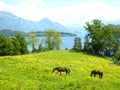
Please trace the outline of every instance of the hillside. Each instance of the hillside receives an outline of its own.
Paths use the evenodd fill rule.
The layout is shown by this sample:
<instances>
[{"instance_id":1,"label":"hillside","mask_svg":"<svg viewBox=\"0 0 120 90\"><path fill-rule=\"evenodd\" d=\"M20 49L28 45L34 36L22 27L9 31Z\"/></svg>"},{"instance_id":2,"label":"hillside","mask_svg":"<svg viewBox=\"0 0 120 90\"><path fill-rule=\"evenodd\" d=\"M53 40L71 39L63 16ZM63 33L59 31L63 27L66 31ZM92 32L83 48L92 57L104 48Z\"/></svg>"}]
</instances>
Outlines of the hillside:
<instances>
[{"instance_id":1,"label":"hillside","mask_svg":"<svg viewBox=\"0 0 120 90\"><path fill-rule=\"evenodd\" d=\"M7 36L14 36L14 35L19 33L23 35L27 35L25 34L27 33L19 31L15 31L7 29L3 29L5 30L0 30L0 34Z\"/></svg>"},{"instance_id":2,"label":"hillside","mask_svg":"<svg viewBox=\"0 0 120 90\"><path fill-rule=\"evenodd\" d=\"M19 56L10 56L0 57L0 90L109 90L119 90L120 88L120 66L113 65L109 64L109 60L106 59L101 57L89 55L82 53L78 53L66 51L48 51L50 52L45 52L41 53L31 54ZM64 72L62 72L62 75L56 74L56 72L54 73L52 73L52 69L57 66L65 66L70 68L71 70L70 76L66 76ZM99 69L103 71L104 73L104 75L102 79L99 79L97 75L97 77L90 77L90 71L94 69Z\"/></svg>"}]
</instances>

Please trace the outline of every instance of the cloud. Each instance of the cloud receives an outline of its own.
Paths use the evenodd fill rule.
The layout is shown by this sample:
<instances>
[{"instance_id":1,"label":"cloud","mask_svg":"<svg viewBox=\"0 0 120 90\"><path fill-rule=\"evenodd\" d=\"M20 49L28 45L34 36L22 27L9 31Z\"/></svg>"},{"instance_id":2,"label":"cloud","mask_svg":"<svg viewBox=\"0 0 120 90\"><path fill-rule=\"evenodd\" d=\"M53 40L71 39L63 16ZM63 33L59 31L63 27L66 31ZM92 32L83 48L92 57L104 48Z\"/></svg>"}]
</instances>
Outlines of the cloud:
<instances>
[{"instance_id":1,"label":"cloud","mask_svg":"<svg viewBox=\"0 0 120 90\"><path fill-rule=\"evenodd\" d=\"M38 7L38 6L43 7L47 6L46 5L43 1L44 0L33 0L35 1L31 0L21 0L17 5L13 5L5 3L3 0L1 0L0 3L0 10L3 11L1 10L9 11L14 14L23 18L30 20L38 20L38 17L39 19L41 15L38 14L42 13L40 12L44 10L40 10Z\"/></svg>"},{"instance_id":2,"label":"cloud","mask_svg":"<svg viewBox=\"0 0 120 90\"><path fill-rule=\"evenodd\" d=\"M54 8L49 6L47 0L46 2L43 0L21 0L15 5L5 3L3 0L0 0L0 10L4 10L9 11L18 16L19 16L28 20L39 21L41 19L45 18L45 17L50 19L56 22L58 22L62 24L67 25L75 24L84 23L88 21L90 21L94 19L107 20L120 20L120 2L119 0L115 2L110 2L106 0L98 0L94 1L86 0L82 2L75 4L72 5L72 4L63 7L62 5L58 7ZM66 2L64 3L69 3L67 2ZM54 1L53 4L54 6Z\"/></svg>"},{"instance_id":3,"label":"cloud","mask_svg":"<svg viewBox=\"0 0 120 90\"><path fill-rule=\"evenodd\" d=\"M0 10L3 10L5 5L4 2L0 1Z\"/></svg>"}]
</instances>

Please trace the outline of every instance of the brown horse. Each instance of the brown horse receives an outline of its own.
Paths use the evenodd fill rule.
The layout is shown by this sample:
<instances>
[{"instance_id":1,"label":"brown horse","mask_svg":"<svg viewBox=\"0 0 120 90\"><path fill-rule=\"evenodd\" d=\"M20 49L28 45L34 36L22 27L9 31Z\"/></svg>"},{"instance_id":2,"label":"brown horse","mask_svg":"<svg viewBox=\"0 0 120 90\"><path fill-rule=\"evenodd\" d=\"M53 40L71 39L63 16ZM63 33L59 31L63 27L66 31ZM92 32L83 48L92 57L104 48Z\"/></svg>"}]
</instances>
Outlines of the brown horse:
<instances>
[{"instance_id":1,"label":"brown horse","mask_svg":"<svg viewBox=\"0 0 120 90\"><path fill-rule=\"evenodd\" d=\"M99 75L99 78L102 78L103 76L103 72L99 70L92 70L90 75L92 78L92 74L94 74L94 78L96 75Z\"/></svg>"},{"instance_id":2,"label":"brown horse","mask_svg":"<svg viewBox=\"0 0 120 90\"><path fill-rule=\"evenodd\" d=\"M66 76L67 74L70 75L70 69L65 67L55 67L57 68L53 68L53 73L56 69L58 74L59 71L61 76L61 72L66 72Z\"/></svg>"}]
</instances>

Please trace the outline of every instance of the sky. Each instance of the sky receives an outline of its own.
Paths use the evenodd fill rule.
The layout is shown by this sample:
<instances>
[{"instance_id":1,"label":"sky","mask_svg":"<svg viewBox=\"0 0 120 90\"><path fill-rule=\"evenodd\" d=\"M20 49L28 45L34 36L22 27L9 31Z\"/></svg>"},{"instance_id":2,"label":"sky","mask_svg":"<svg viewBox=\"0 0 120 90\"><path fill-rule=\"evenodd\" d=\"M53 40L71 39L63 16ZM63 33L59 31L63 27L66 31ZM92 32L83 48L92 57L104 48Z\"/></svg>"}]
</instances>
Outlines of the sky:
<instances>
[{"instance_id":1,"label":"sky","mask_svg":"<svg viewBox=\"0 0 120 90\"><path fill-rule=\"evenodd\" d=\"M119 21L120 19L120 0L0 0L0 11L8 11L14 14L27 20L35 21L39 21L44 18L48 18L54 22L57 22L66 26L78 26L81 24L85 24L85 22L89 22L93 20L93 19L97 19L111 21L115 21L115 20Z\"/></svg>"}]
</instances>

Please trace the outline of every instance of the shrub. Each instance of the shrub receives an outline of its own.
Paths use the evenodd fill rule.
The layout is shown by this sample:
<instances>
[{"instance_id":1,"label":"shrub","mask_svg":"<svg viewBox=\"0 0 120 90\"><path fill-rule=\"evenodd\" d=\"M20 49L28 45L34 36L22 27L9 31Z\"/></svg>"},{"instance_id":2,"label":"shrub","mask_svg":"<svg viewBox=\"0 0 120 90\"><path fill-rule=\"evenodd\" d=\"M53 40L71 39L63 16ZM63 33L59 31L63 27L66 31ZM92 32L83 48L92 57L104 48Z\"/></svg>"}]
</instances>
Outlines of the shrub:
<instances>
[{"instance_id":1,"label":"shrub","mask_svg":"<svg viewBox=\"0 0 120 90\"><path fill-rule=\"evenodd\" d=\"M120 51L117 51L115 55L115 63L120 65Z\"/></svg>"}]
</instances>

